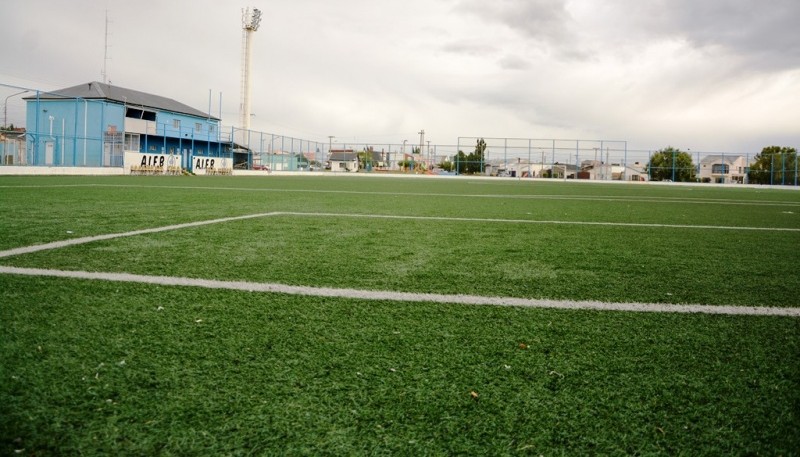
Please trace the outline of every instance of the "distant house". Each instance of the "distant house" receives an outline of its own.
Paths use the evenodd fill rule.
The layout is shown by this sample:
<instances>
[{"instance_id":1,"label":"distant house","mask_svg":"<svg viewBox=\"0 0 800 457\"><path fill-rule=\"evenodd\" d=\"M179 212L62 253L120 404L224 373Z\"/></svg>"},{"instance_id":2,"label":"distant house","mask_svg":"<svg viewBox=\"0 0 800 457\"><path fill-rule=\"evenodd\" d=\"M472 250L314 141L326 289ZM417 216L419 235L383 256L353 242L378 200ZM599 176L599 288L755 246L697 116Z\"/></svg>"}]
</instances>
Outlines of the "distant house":
<instances>
[{"instance_id":1,"label":"distant house","mask_svg":"<svg viewBox=\"0 0 800 457\"><path fill-rule=\"evenodd\" d=\"M581 170L578 174L579 179L601 180L606 181L612 180L617 181L629 181L638 182L650 180L647 173L638 161L632 165L627 166L620 164L607 164L597 161L589 161L584 161L581 165Z\"/></svg>"},{"instance_id":2,"label":"distant house","mask_svg":"<svg viewBox=\"0 0 800 457\"><path fill-rule=\"evenodd\" d=\"M12 130L0 130L0 165L24 165L27 163L26 142L25 136L26 132L25 128L15 128Z\"/></svg>"},{"instance_id":3,"label":"distant house","mask_svg":"<svg viewBox=\"0 0 800 457\"><path fill-rule=\"evenodd\" d=\"M220 136L220 120L209 114L169 98L98 82L91 82L50 92L39 92L34 96L25 97L29 165L128 167L127 153L142 154L142 161L162 163L167 155L170 162L185 169L193 169L192 158L220 158L237 163L248 162L249 151Z\"/></svg>"},{"instance_id":4,"label":"distant house","mask_svg":"<svg viewBox=\"0 0 800 457\"><path fill-rule=\"evenodd\" d=\"M525 178L542 177L545 168L545 164L539 163L531 163L526 161L524 162L521 161L515 164L509 164L508 169L504 171L512 177L520 177ZM502 171L498 170L498 174L502 174Z\"/></svg>"},{"instance_id":5,"label":"distant house","mask_svg":"<svg viewBox=\"0 0 800 457\"><path fill-rule=\"evenodd\" d=\"M749 165L746 158L740 155L708 155L703 158L699 165L699 177L702 182L708 182L728 184L731 183L747 183L747 174L749 170Z\"/></svg>"},{"instance_id":6,"label":"distant house","mask_svg":"<svg viewBox=\"0 0 800 457\"><path fill-rule=\"evenodd\" d=\"M328 161L329 161L331 171L337 172L341 171L350 172L356 172L359 168L358 154L351 149L345 150L331 150Z\"/></svg>"},{"instance_id":7,"label":"distant house","mask_svg":"<svg viewBox=\"0 0 800 457\"><path fill-rule=\"evenodd\" d=\"M384 162L385 154L379 151L374 151L370 148L368 151L359 153L351 149L335 150L331 150L328 161L330 166L331 171L337 171L356 172L361 169L363 154L369 154L370 159L367 163L366 171L371 171L373 167L385 168L388 165Z\"/></svg>"},{"instance_id":8,"label":"distant house","mask_svg":"<svg viewBox=\"0 0 800 457\"><path fill-rule=\"evenodd\" d=\"M562 164L556 163L551 166L551 168L544 171L544 175L547 177L566 179L576 179L578 172L578 167L574 165L566 164Z\"/></svg>"}]
</instances>

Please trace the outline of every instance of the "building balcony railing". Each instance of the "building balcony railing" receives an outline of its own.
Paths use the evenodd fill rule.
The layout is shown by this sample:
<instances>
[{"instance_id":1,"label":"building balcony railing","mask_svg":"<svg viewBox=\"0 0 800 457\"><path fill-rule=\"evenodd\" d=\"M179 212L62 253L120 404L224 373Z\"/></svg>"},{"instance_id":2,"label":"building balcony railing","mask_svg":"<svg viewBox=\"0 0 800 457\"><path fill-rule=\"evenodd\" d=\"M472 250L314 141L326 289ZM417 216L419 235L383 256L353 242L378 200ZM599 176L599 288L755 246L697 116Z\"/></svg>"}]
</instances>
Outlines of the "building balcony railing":
<instances>
[{"instance_id":1,"label":"building balcony railing","mask_svg":"<svg viewBox=\"0 0 800 457\"><path fill-rule=\"evenodd\" d=\"M150 135L157 135L157 126L156 122L139 119L125 118L125 133L134 133Z\"/></svg>"}]
</instances>

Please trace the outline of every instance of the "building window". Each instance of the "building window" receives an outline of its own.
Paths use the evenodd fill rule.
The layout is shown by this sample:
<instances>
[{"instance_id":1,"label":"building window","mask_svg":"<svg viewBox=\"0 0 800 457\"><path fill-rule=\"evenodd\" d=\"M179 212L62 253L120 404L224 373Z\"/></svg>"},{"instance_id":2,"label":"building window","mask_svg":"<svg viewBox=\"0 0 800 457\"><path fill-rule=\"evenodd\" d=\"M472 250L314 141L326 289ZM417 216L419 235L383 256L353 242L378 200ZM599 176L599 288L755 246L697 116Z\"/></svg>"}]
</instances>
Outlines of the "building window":
<instances>
[{"instance_id":1,"label":"building window","mask_svg":"<svg viewBox=\"0 0 800 457\"><path fill-rule=\"evenodd\" d=\"M154 112L142 109L130 107L126 107L126 118L140 119L148 121L156 121L156 113Z\"/></svg>"},{"instance_id":2,"label":"building window","mask_svg":"<svg viewBox=\"0 0 800 457\"><path fill-rule=\"evenodd\" d=\"M124 141L124 149L127 151L140 151L140 134L130 134L126 133Z\"/></svg>"},{"instance_id":3,"label":"building window","mask_svg":"<svg viewBox=\"0 0 800 457\"><path fill-rule=\"evenodd\" d=\"M726 164L713 164L712 167L712 173L715 174L728 174L729 172L729 166Z\"/></svg>"},{"instance_id":4,"label":"building window","mask_svg":"<svg viewBox=\"0 0 800 457\"><path fill-rule=\"evenodd\" d=\"M173 119L173 120L172 124L174 129L180 130L181 124L181 123L180 119Z\"/></svg>"},{"instance_id":5,"label":"building window","mask_svg":"<svg viewBox=\"0 0 800 457\"><path fill-rule=\"evenodd\" d=\"M201 132L202 128L202 124L200 123L195 123L195 131L197 132Z\"/></svg>"},{"instance_id":6,"label":"building window","mask_svg":"<svg viewBox=\"0 0 800 457\"><path fill-rule=\"evenodd\" d=\"M209 133L213 133L214 131L214 126L213 124L209 124Z\"/></svg>"}]
</instances>

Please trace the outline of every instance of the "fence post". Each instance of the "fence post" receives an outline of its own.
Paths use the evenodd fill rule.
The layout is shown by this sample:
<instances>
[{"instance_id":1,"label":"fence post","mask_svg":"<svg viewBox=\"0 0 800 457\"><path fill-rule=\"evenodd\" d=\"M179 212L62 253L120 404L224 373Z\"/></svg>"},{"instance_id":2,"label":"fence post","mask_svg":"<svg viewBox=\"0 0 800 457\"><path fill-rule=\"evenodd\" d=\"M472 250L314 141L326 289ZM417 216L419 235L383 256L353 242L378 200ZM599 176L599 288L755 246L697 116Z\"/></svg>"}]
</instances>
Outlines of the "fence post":
<instances>
[{"instance_id":1,"label":"fence post","mask_svg":"<svg viewBox=\"0 0 800 457\"><path fill-rule=\"evenodd\" d=\"M676 159L678 150L673 150L672 153L672 183L676 182Z\"/></svg>"},{"instance_id":2,"label":"fence post","mask_svg":"<svg viewBox=\"0 0 800 457\"><path fill-rule=\"evenodd\" d=\"M782 153L781 154L781 185L785 185L785 175L786 171L785 168L785 164L786 154Z\"/></svg>"},{"instance_id":3,"label":"fence post","mask_svg":"<svg viewBox=\"0 0 800 457\"><path fill-rule=\"evenodd\" d=\"M628 170L627 161L627 141L625 141L624 144L624 150L623 169L622 180L624 181L628 181L627 178L627 168Z\"/></svg>"},{"instance_id":4,"label":"fence post","mask_svg":"<svg viewBox=\"0 0 800 457\"><path fill-rule=\"evenodd\" d=\"M771 159L770 170L770 185L773 185L774 173L774 153L771 153L770 155Z\"/></svg>"}]
</instances>

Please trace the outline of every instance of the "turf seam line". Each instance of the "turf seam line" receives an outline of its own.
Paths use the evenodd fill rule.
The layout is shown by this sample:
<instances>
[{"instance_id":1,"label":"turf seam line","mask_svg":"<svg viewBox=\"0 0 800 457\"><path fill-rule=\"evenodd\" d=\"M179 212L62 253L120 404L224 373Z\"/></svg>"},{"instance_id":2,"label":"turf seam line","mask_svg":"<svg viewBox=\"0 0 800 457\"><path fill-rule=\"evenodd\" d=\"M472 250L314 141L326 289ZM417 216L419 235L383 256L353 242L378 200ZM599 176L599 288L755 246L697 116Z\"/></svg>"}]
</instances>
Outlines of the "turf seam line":
<instances>
[{"instance_id":1,"label":"turf seam line","mask_svg":"<svg viewBox=\"0 0 800 457\"><path fill-rule=\"evenodd\" d=\"M39 277L43 276L87 280L97 280L167 286L194 287L262 293L276 293L296 295L376 301L419 302L446 304L479 305L572 310L709 314L724 315L800 317L800 308L763 307L716 305L637 303L607 303L596 301L580 301L458 295L362 290L357 289L299 286L271 283L258 283L242 281L229 281L119 273L57 270L0 266L0 273Z\"/></svg>"},{"instance_id":2,"label":"turf seam line","mask_svg":"<svg viewBox=\"0 0 800 457\"><path fill-rule=\"evenodd\" d=\"M765 200L733 200L704 198L650 197L570 195L543 194L537 195L491 194L461 194L439 193L362 191L307 189L250 188L228 187L194 186L171 186L116 184L71 184L43 186L23 185L16 186L10 185L0 187L4 188L91 187L137 188L173 189L194 190L224 190L228 191L321 193L364 195L427 197L487 198L497 198L543 200L559 200L592 201L650 203L675 203L768 206L788 206L795 207L800 206L800 202Z\"/></svg>"}]
</instances>

